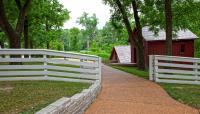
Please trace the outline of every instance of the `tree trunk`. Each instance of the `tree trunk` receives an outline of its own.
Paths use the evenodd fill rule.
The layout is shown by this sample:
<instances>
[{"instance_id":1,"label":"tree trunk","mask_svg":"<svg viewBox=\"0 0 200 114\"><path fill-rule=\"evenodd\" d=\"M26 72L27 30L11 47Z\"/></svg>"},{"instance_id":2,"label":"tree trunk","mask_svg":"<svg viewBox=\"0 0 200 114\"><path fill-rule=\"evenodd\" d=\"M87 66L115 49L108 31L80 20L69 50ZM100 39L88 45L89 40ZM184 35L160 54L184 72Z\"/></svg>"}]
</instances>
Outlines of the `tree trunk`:
<instances>
[{"instance_id":1,"label":"tree trunk","mask_svg":"<svg viewBox=\"0 0 200 114\"><path fill-rule=\"evenodd\" d=\"M4 42L2 41L0 41L0 49L3 49L4 47Z\"/></svg>"},{"instance_id":2,"label":"tree trunk","mask_svg":"<svg viewBox=\"0 0 200 114\"><path fill-rule=\"evenodd\" d=\"M33 49L33 43L32 39L29 40L30 48L31 49Z\"/></svg>"},{"instance_id":3,"label":"tree trunk","mask_svg":"<svg viewBox=\"0 0 200 114\"><path fill-rule=\"evenodd\" d=\"M137 50L138 59L137 64L139 68L139 69L144 70L145 70L145 65L146 67L145 63L144 50L143 38L142 34L142 30L139 17L137 9L137 4L135 0L132 0L132 4L134 15L135 22L136 26L136 30L135 28L137 34L135 35L138 37L134 38L137 40L138 47L137 45L138 52Z\"/></svg>"},{"instance_id":4,"label":"tree trunk","mask_svg":"<svg viewBox=\"0 0 200 114\"><path fill-rule=\"evenodd\" d=\"M49 49L50 48L49 43L47 40L46 48Z\"/></svg>"},{"instance_id":5,"label":"tree trunk","mask_svg":"<svg viewBox=\"0 0 200 114\"><path fill-rule=\"evenodd\" d=\"M136 52L138 52L137 55L138 53L137 59L138 63L137 61L138 67L139 69L144 70L145 68L144 59L145 61L144 56L144 52L143 39L141 29L138 13L137 9L136 2L135 0L132 1L133 8L135 21L136 25L136 31L138 32L137 39L134 35L133 37L133 31L127 15L123 6L120 1L121 0L116 0L116 3L122 15L123 21L125 25L126 29L128 33L131 45L135 45L138 51ZM133 55L134 52L132 49L131 51L132 54ZM132 61L133 60L133 56L132 56L131 56Z\"/></svg>"},{"instance_id":6,"label":"tree trunk","mask_svg":"<svg viewBox=\"0 0 200 114\"><path fill-rule=\"evenodd\" d=\"M20 37L18 33L17 35L14 31L13 33L9 33L7 34L9 37L9 47L12 48L21 48L20 41Z\"/></svg>"},{"instance_id":7,"label":"tree trunk","mask_svg":"<svg viewBox=\"0 0 200 114\"><path fill-rule=\"evenodd\" d=\"M17 5L19 9L19 14L17 24L15 30L14 30L9 22L5 12L4 3L3 5L3 0L0 0L0 26L1 28L5 33L8 37L10 46L10 48L18 48L22 47L20 45L21 32L22 33L24 25L25 15L27 12L29 6L31 2L31 0L26 0L24 5L23 6L22 8L21 5L20 0L15 0Z\"/></svg>"},{"instance_id":8,"label":"tree trunk","mask_svg":"<svg viewBox=\"0 0 200 114\"><path fill-rule=\"evenodd\" d=\"M28 19L26 15L25 19L24 28L24 48L27 49L29 48L29 43L28 30Z\"/></svg>"},{"instance_id":9,"label":"tree trunk","mask_svg":"<svg viewBox=\"0 0 200 114\"><path fill-rule=\"evenodd\" d=\"M45 23L46 31L47 35L49 31L49 26L47 18ZM46 48L49 49L50 47L49 43L49 39L46 39Z\"/></svg>"},{"instance_id":10,"label":"tree trunk","mask_svg":"<svg viewBox=\"0 0 200 114\"><path fill-rule=\"evenodd\" d=\"M165 0L165 11L166 25L166 54L170 56L172 55L172 15L171 2L173 1L169 0Z\"/></svg>"}]
</instances>

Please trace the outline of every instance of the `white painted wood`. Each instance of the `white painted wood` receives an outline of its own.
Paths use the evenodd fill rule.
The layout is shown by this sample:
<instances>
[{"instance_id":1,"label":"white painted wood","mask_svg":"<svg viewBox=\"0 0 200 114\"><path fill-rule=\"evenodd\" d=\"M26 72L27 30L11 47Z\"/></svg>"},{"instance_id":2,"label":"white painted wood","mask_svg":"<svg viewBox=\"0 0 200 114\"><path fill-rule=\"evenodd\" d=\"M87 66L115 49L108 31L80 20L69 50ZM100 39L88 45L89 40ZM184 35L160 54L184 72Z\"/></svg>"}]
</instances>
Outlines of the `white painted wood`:
<instances>
[{"instance_id":1,"label":"white painted wood","mask_svg":"<svg viewBox=\"0 0 200 114\"><path fill-rule=\"evenodd\" d=\"M45 75L45 72L43 71L1 71L0 74L0 76L26 76L39 75Z\"/></svg>"},{"instance_id":2,"label":"white painted wood","mask_svg":"<svg viewBox=\"0 0 200 114\"><path fill-rule=\"evenodd\" d=\"M199 60L199 58L187 57L177 56L173 56L159 55L154 55L155 57L168 58L172 58L183 59L181 60L185 59L189 59L198 60L196 62L200 61ZM172 61L174 61L173 59Z\"/></svg>"},{"instance_id":3,"label":"white painted wood","mask_svg":"<svg viewBox=\"0 0 200 114\"><path fill-rule=\"evenodd\" d=\"M44 65L45 69L44 67L44 74L45 72L44 76L47 77L48 76L47 67L47 56L45 55L43 55L44 61Z\"/></svg>"},{"instance_id":4,"label":"white painted wood","mask_svg":"<svg viewBox=\"0 0 200 114\"><path fill-rule=\"evenodd\" d=\"M172 80L162 79L158 79L157 82L170 83L183 84L200 84L200 82L192 81L178 80Z\"/></svg>"},{"instance_id":5,"label":"white painted wood","mask_svg":"<svg viewBox=\"0 0 200 114\"><path fill-rule=\"evenodd\" d=\"M198 74L198 68L199 70L198 65L198 63L196 61L194 64L196 68L194 68L195 75L193 75L197 78L200 78L198 75L200 74L200 71ZM197 81L199 80L194 80Z\"/></svg>"},{"instance_id":6,"label":"white painted wood","mask_svg":"<svg viewBox=\"0 0 200 114\"><path fill-rule=\"evenodd\" d=\"M80 58L80 62L83 62L85 60L81 59ZM80 68L84 68L84 66L80 65Z\"/></svg>"},{"instance_id":7,"label":"white painted wood","mask_svg":"<svg viewBox=\"0 0 200 114\"><path fill-rule=\"evenodd\" d=\"M80 79L66 78L50 77L49 77L47 78L46 79L46 80L50 80L59 81L74 82L78 82L89 83L93 83L93 80Z\"/></svg>"},{"instance_id":8,"label":"white painted wood","mask_svg":"<svg viewBox=\"0 0 200 114\"><path fill-rule=\"evenodd\" d=\"M200 77L190 76L176 75L170 75L164 74L160 74L156 77L160 78L164 78L173 79L182 79L185 80L183 79L194 80L200 80Z\"/></svg>"},{"instance_id":9,"label":"white painted wood","mask_svg":"<svg viewBox=\"0 0 200 114\"><path fill-rule=\"evenodd\" d=\"M39 76L37 77L6 77L0 78L0 81L14 81L27 80L45 80L47 79L43 76Z\"/></svg>"},{"instance_id":10,"label":"white painted wood","mask_svg":"<svg viewBox=\"0 0 200 114\"><path fill-rule=\"evenodd\" d=\"M157 73L170 73L183 74L194 74L192 75L197 74L193 71L181 70L180 70L166 69L159 69L158 68ZM197 72L198 75L200 75L200 73Z\"/></svg>"},{"instance_id":11,"label":"white painted wood","mask_svg":"<svg viewBox=\"0 0 200 114\"><path fill-rule=\"evenodd\" d=\"M149 58L149 80L153 81L154 73L154 59L153 55L150 55Z\"/></svg>"},{"instance_id":12,"label":"white painted wood","mask_svg":"<svg viewBox=\"0 0 200 114\"><path fill-rule=\"evenodd\" d=\"M84 59L89 60L93 60L98 61L98 57L96 56L89 55L85 54L81 54L68 52L68 53L60 51L58 51L46 50L45 53L47 55L62 56L63 56L71 58Z\"/></svg>"},{"instance_id":13,"label":"white painted wood","mask_svg":"<svg viewBox=\"0 0 200 114\"><path fill-rule=\"evenodd\" d=\"M55 81L59 81L72 82L78 82L89 83L93 83L93 81L92 80L80 79L65 78L50 77L47 77L41 76L39 77L12 77L0 78L0 81L13 81L28 80L46 80L53 81L51 80Z\"/></svg>"},{"instance_id":14,"label":"white painted wood","mask_svg":"<svg viewBox=\"0 0 200 114\"><path fill-rule=\"evenodd\" d=\"M101 58L99 57L98 65L99 64L97 71L98 70L99 71L98 78L99 76L99 81L102 82L101 71Z\"/></svg>"},{"instance_id":15,"label":"white painted wood","mask_svg":"<svg viewBox=\"0 0 200 114\"><path fill-rule=\"evenodd\" d=\"M200 60L199 60L195 58L196 59L192 58L188 58L180 57L181 58L169 56L164 57L156 56L155 55L156 59L161 60L171 61L184 62L196 62L200 63Z\"/></svg>"},{"instance_id":16,"label":"white painted wood","mask_svg":"<svg viewBox=\"0 0 200 114\"><path fill-rule=\"evenodd\" d=\"M43 69L46 67L43 65L0 65L0 69L3 70L14 70L27 69ZM1 74L1 70L0 72Z\"/></svg>"},{"instance_id":17,"label":"white painted wood","mask_svg":"<svg viewBox=\"0 0 200 114\"><path fill-rule=\"evenodd\" d=\"M3 55L17 55L21 54L22 56L22 54L27 55L31 54L32 55L43 55L45 52L45 50L35 49L34 50L30 49L2 49L4 50L0 50L0 54Z\"/></svg>"},{"instance_id":18,"label":"white painted wood","mask_svg":"<svg viewBox=\"0 0 200 114\"><path fill-rule=\"evenodd\" d=\"M158 77L156 76L160 75L158 73L159 67L154 65L154 75L153 80L156 81L158 80ZM154 56L154 64L158 64L158 60L157 59L156 60Z\"/></svg>"},{"instance_id":19,"label":"white painted wood","mask_svg":"<svg viewBox=\"0 0 200 114\"><path fill-rule=\"evenodd\" d=\"M64 60L60 59L47 59L48 64L49 63L60 64L64 64L75 65L80 66L93 67L98 67L98 64L92 63L91 63L87 62L89 63L83 62L69 61Z\"/></svg>"},{"instance_id":20,"label":"white painted wood","mask_svg":"<svg viewBox=\"0 0 200 114\"><path fill-rule=\"evenodd\" d=\"M94 79L98 79L98 76L89 74L84 74L72 73L64 72L52 71L48 71L48 75L55 76L59 76L68 77L81 78Z\"/></svg>"},{"instance_id":21,"label":"white painted wood","mask_svg":"<svg viewBox=\"0 0 200 114\"><path fill-rule=\"evenodd\" d=\"M160 66L171 67L178 68L198 68L194 65L183 64L169 63L162 63L160 62L155 65ZM198 69L200 69L199 67Z\"/></svg>"},{"instance_id":22,"label":"white painted wood","mask_svg":"<svg viewBox=\"0 0 200 114\"><path fill-rule=\"evenodd\" d=\"M200 69L199 63L200 65L200 59L198 58L180 57L175 56L171 56L155 55L155 67L154 65L155 72L151 67L149 71L155 73L156 82L172 83L187 84L200 84L200 73L199 69ZM150 64L152 59L150 56ZM177 62L181 62L182 63L177 63ZM162 61L164 60L165 62ZM189 63L191 64L188 64Z\"/></svg>"},{"instance_id":23,"label":"white painted wood","mask_svg":"<svg viewBox=\"0 0 200 114\"><path fill-rule=\"evenodd\" d=\"M52 50L40 49L1 49L0 55L10 55L8 54L17 55L22 54L27 55L31 54L32 55L44 55L42 54L57 56L63 56L73 58L85 59L94 60L98 61L98 56L90 55L86 54L74 53L70 52L56 51Z\"/></svg>"},{"instance_id":24,"label":"white painted wood","mask_svg":"<svg viewBox=\"0 0 200 114\"><path fill-rule=\"evenodd\" d=\"M8 57L6 58L0 58L0 63L15 62L31 62L33 63L38 62L45 63L42 65L0 65L0 81L3 80L49 80L66 81L70 81L81 82L79 81L88 82L92 82L92 80L100 80L101 78L101 60L99 57L90 55L73 53L69 53L58 51L49 50L37 49L3 49L1 50L0 51L0 56L2 55ZM18 58L10 58L10 55L22 55ZM84 68L76 68L70 67L70 65L84 66L82 67ZM57 66L55 66L59 64L64 64L68 65L69 63L69 66ZM33 58L30 56L36 57L33 55L36 55L42 58ZM56 58L47 58L47 56L50 57L58 57ZM70 78L61 78L63 77L67 77L65 76L72 77ZM48 65L48 63L52 63L55 65ZM28 58L24 58L26 57L23 55L28 55ZM71 79L71 78L80 78L81 79ZM51 77L53 76L62 76L60 77ZM35 70L37 69L42 69L39 71ZM76 73L68 73L70 72L78 72ZM66 60L64 58L70 58ZM29 77L31 76L37 76L35 77ZM67 71L65 72L60 72L62 71ZM42 77L37 77L39 76L44 76ZM80 61L83 60L85 61ZM15 76L17 77L12 77ZM24 77L19 77L22 76Z\"/></svg>"},{"instance_id":25,"label":"white painted wood","mask_svg":"<svg viewBox=\"0 0 200 114\"><path fill-rule=\"evenodd\" d=\"M98 69L93 69L95 70L91 69L77 68L67 67L55 66L49 65L48 64L47 69L52 70L57 70L66 71L70 71L84 73L99 74L97 73L99 72Z\"/></svg>"},{"instance_id":26,"label":"white painted wood","mask_svg":"<svg viewBox=\"0 0 200 114\"><path fill-rule=\"evenodd\" d=\"M0 58L0 62L44 62L44 58Z\"/></svg>"}]
</instances>

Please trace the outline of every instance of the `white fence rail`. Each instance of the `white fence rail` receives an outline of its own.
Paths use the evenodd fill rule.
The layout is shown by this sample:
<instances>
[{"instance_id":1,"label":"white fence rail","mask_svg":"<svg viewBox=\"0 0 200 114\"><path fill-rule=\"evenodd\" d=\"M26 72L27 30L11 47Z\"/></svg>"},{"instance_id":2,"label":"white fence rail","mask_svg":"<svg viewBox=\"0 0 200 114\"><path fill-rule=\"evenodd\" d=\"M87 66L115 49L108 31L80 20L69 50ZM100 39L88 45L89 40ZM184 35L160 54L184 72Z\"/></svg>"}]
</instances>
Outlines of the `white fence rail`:
<instances>
[{"instance_id":1,"label":"white fence rail","mask_svg":"<svg viewBox=\"0 0 200 114\"><path fill-rule=\"evenodd\" d=\"M200 84L200 59L198 58L181 57L173 56L155 55L150 55L149 64L149 79L154 81L157 82L171 83L188 84Z\"/></svg>"},{"instance_id":2,"label":"white fence rail","mask_svg":"<svg viewBox=\"0 0 200 114\"><path fill-rule=\"evenodd\" d=\"M83 54L72 53L68 53L59 51L35 49L0 49L0 81L21 80L52 80L63 81L84 82L92 82L95 80L101 80L101 58L95 56Z\"/></svg>"}]
</instances>

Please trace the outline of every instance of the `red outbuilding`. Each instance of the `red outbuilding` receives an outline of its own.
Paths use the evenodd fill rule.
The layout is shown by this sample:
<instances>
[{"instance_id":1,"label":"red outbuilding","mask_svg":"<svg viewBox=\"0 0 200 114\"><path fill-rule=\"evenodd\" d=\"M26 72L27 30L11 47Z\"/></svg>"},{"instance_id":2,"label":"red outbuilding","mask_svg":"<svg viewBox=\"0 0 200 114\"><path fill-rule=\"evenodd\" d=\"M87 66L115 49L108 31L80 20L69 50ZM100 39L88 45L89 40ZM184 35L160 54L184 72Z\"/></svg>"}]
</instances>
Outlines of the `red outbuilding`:
<instances>
[{"instance_id":1,"label":"red outbuilding","mask_svg":"<svg viewBox=\"0 0 200 114\"><path fill-rule=\"evenodd\" d=\"M149 66L148 65L149 61L149 55L165 55L166 53L165 42L166 44L166 34L164 30L161 30L156 34L152 31L149 30L149 27L143 27L142 30L144 47L145 59L145 65ZM174 36L173 34L173 56L179 56L190 57L194 57L194 40L198 37L189 30L187 28L186 30L182 30L178 31ZM131 63L136 63L137 61L137 50L134 45L131 45ZM113 54L112 53L110 58L111 59Z\"/></svg>"}]
</instances>

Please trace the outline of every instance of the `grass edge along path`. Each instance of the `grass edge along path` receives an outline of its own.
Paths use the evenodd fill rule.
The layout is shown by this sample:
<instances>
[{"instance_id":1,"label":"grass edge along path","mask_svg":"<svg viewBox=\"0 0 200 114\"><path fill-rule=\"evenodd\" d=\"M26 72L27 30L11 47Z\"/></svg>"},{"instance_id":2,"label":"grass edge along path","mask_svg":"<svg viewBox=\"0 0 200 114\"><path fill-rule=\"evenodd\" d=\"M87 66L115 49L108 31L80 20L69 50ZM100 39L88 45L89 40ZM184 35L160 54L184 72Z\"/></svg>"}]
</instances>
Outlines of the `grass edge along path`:
<instances>
[{"instance_id":1,"label":"grass edge along path","mask_svg":"<svg viewBox=\"0 0 200 114\"><path fill-rule=\"evenodd\" d=\"M88 88L91 85L87 83L68 82L56 81L4 81L0 81L0 113L3 114L19 114L17 113L24 114L32 114L37 111L45 107L58 99L62 97L70 97L77 93L81 92L84 89Z\"/></svg>"},{"instance_id":2,"label":"grass edge along path","mask_svg":"<svg viewBox=\"0 0 200 114\"><path fill-rule=\"evenodd\" d=\"M200 85L196 85L182 84L176 84L162 83L158 83L172 98L184 104L188 105L197 109L200 111ZM118 66L108 65L119 70L132 74L137 76L148 80L149 79L149 75L148 71L142 71L138 69L137 68L137 67L120 66Z\"/></svg>"}]
</instances>

